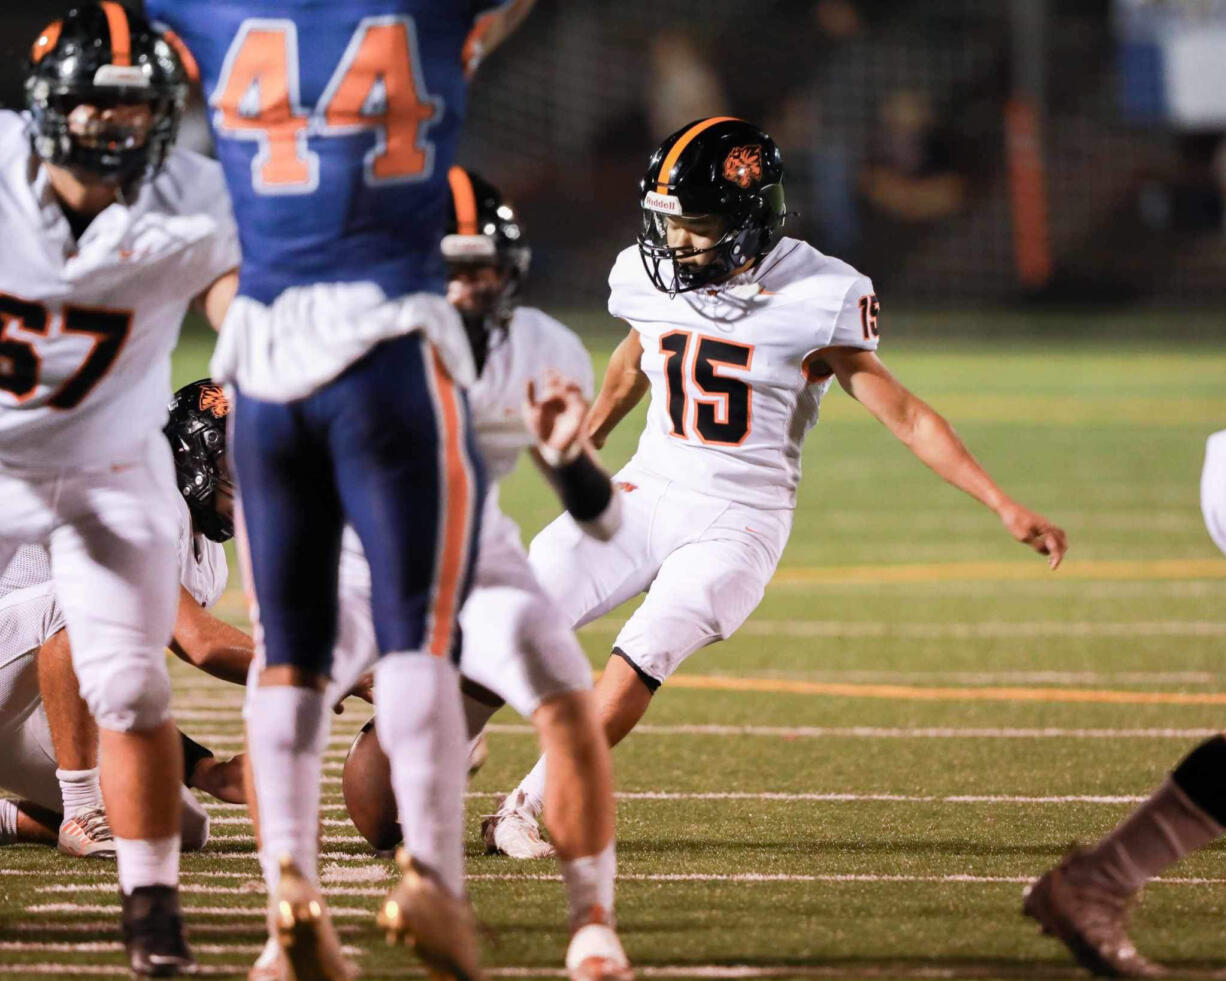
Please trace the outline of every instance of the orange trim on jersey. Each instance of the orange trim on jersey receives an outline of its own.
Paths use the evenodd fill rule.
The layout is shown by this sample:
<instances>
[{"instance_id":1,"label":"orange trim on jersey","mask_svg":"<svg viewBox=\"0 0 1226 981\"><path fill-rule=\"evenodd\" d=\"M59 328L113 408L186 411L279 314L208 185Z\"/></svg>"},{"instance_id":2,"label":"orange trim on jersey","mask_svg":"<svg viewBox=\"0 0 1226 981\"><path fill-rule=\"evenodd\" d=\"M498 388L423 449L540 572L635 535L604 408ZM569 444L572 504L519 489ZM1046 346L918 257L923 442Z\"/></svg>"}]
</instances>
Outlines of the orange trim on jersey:
<instances>
[{"instance_id":1,"label":"orange trim on jersey","mask_svg":"<svg viewBox=\"0 0 1226 981\"><path fill-rule=\"evenodd\" d=\"M123 67L131 66L131 42L130 27L127 12L121 5L113 0L104 0L99 4L106 16L110 36L112 64Z\"/></svg>"},{"instance_id":2,"label":"orange trim on jersey","mask_svg":"<svg viewBox=\"0 0 1226 981\"><path fill-rule=\"evenodd\" d=\"M434 656L447 657L452 653L456 634L456 627L467 571L473 525L474 489L465 449L464 420L459 391L435 350L428 353L442 440L441 453L443 466L439 476L441 483L437 569L427 626L425 649Z\"/></svg>"},{"instance_id":3,"label":"orange trim on jersey","mask_svg":"<svg viewBox=\"0 0 1226 981\"><path fill-rule=\"evenodd\" d=\"M30 59L33 64L38 64L49 52L55 48L62 31L62 21L57 20L48 25L39 36L34 43L31 50Z\"/></svg>"},{"instance_id":4,"label":"orange trim on jersey","mask_svg":"<svg viewBox=\"0 0 1226 981\"><path fill-rule=\"evenodd\" d=\"M715 116L697 123L684 132L668 152L657 174L656 183L656 192L662 194L667 193L669 182L669 175L683 152L693 139L706 130L719 123L727 121L739 121L737 117L725 116Z\"/></svg>"},{"instance_id":5,"label":"orange trim on jersey","mask_svg":"<svg viewBox=\"0 0 1226 981\"><path fill-rule=\"evenodd\" d=\"M457 222L457 233L461 235L479 235L479 229L475 193L471 178L462 167L452 166L448 173L448 179L453 199Z\"/></svg>"},{"instance_id":6,"label":"orange trim on jersey","mask_svg":"<svg viewBox=\"0 0 1226 981\"><path fill-rule=\"evenodd\" d=\"M165 27L162 32L165 39L178 56L191 83L198 84L201 78L198 64L190 50L180 36L174 31Z\"/></svg>"}]
</instances>

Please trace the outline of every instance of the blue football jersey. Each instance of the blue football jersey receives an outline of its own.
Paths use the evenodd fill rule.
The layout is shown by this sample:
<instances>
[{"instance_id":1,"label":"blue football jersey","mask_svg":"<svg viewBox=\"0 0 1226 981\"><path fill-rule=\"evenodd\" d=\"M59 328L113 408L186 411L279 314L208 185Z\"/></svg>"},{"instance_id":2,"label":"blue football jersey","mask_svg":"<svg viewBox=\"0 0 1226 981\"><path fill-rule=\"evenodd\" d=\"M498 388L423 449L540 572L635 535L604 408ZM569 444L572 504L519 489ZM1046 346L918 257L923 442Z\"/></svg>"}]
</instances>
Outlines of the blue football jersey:
<instances>
[{"instance_id":1,"label":"blue football jersey","mask_svg":"<svg viewBox=\"0 0 1226 981\"><path fill-rule=\"evenodd\" d=\"M374 282L389 298L416 292L443 292L446 282L439 247L445 219L448 174L465 111L466 88L461 53L478 15L501 4L482 0L146 0L149 17L176 32L198 61L218 151L233 202L243 253L240 293L267 305L289 287L315 283Z\"/></svg>"}]
</instances>

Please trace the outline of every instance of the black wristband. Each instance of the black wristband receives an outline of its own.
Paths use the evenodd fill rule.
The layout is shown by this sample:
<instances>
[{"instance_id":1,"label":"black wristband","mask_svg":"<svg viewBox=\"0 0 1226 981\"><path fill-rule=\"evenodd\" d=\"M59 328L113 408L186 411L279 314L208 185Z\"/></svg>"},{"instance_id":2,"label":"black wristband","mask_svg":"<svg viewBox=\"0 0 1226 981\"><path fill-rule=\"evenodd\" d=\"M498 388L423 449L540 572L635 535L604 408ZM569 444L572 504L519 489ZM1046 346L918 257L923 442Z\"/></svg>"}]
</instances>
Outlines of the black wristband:
<instances>
[{"instance_id":1,"label":"black wristband","mask_svg":"<svg viewBox=\"0 0 1226 981\"><path fill-rule=\"evenodd\" d=\"M184 760L184 784L189 786L196 767L204 759L214 757L214 752L196 742L180 730L179 734L181 741Z\"/></svg>"},{"instance_id":2,"label":"black wristband","mask_svg":"<svg viewBox=\"0 0 1226 981\"><path fill-rule=\"evenodd\" d=\"M609 477L592 459L587 452L582 452L575 460L554 469L556 483L563 503L566 509L577 522L591 521L604 513L613 497L614 490Z\"/></svg>"}]
</instances>

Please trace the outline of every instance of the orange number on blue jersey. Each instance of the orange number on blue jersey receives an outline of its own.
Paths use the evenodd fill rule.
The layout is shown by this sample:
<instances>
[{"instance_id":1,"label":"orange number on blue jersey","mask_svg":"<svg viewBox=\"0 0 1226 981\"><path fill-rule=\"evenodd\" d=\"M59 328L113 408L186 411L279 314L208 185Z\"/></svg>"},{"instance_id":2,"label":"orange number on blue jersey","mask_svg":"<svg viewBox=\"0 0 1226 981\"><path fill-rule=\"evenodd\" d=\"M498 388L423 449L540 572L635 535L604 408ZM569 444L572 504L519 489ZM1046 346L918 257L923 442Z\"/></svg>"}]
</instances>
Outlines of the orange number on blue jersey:
<instances>
[{"instance_id":1,"label":"orange number on blue jersey","mask_svg":"<svg viewBox=\"0 0 1226 981\"><path fill-rule=\"evenodd\" d=\"M376 132L376 144L366 157L366 178L371 184L427 179L433 168L433 146L422 138L422 130L441 115L442 103L425 93L414 25L408 17L391 15L365 18L359 24L315 111L310 112L300 104L297 28L291 20L250 19L244 22L230 47L210 103L216 108L215 125L221 135L258 140L260 148L252 163L254 189L263 194L310 193L319 186L319 156L308 148L307 136L345 135L369 129Z\"/></svg>"},{"instance_id":2,"label":"orange number on blue jersey","mask_svg":"<svg viewBox=\"0 0 1226 981\"><path fill-rule=\"evenodd\" d=\"M238 138L257 140L260 148L252 162L253 187L262 194L309 193L319 185L318 157L306 147L311 120L300 106L298 88L299 77L297 28L291 20L249 19L243 23L227 54L211 103L217 110L213 121L219 133Z\"/></svg>"},{"instance_id":3,"label":"orange number on blue jersey","mask_svg":"<svg viewBox=\"0 0 1226 981\"><path fill-rule=\"evenodd\" d=\"M321 132L339 134L375 129L376 145L366 156L366 175L371 183L419 180L428 177L433 169L433 145L421 139L423 129L442 114L440 101L423 95L425 88L420 72L417 41L412 21L403 16L367 17L360 23L331 82L321 98L318 113L322 121Z\"/></svg>"}]
</instances>

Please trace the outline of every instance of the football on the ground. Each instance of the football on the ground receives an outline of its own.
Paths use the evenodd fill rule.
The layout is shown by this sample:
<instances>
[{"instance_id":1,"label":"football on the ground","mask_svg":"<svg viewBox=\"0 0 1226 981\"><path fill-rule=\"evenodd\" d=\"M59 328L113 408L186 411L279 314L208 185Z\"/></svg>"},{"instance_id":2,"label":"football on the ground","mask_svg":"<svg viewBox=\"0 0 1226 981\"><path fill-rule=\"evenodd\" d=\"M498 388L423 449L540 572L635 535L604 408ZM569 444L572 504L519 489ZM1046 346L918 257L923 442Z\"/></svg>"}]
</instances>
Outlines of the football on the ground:
<instances>
[{"instance_id":1,"label":"football on the ground","mask_svg":"<svg viewBox=\"0 0 1226 981\"><path fill-rule=\"evenodd\" d=\"M390 781L390 767L387 757L380 747L375 730L375 720L371 719L359 732L351 745L345 761L342 777L342 793L348 813L354 825L376 851L391 851L402 841L402 834L397 815L397 809Z\"/></svg>"}]
</instances>

